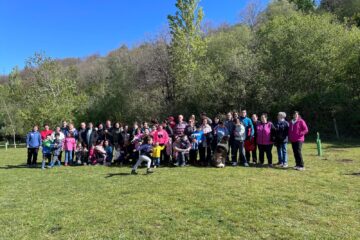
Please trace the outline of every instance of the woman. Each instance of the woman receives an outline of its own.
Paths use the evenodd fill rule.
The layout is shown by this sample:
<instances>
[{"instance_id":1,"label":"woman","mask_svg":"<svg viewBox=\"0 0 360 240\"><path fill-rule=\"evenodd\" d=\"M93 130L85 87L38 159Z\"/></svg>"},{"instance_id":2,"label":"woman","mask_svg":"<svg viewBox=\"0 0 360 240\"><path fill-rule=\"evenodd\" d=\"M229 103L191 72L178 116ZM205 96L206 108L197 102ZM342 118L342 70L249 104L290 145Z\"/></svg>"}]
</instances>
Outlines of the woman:
<instances>
[{"instance_id":1,"label":"woman","mask_svg":"<svg viewBox=\"0 0 360 240\"><path fill-rule=\"evenodd\" d=\"M289 124L289 139L292 145L293 150L296 163L296 165L293 169L301 171L305 170L304 165L304 163L301 150L305 135L308 133L308 128L304 120L303 120L299 114L299 112L295 111L293 115L293 119Z\"/></svg>"},{"instance_id":2,"label":"woman","mask_svg":"<svg viewBox=\"0 0 360 240\"><path fill-rule=\"evenodd\" d=\"M288 140L288 135L289 125L287 121L285 120L286 116L286 112L279 112L277 117L278 119L276 123L274 124L275 130L275 144L277 148L278 158L278 164L280 167L287 168L288 166L287 146Z\"/></svg>"},{"instance_id":3,"label":"woman","mask_svg":"<svg viewBox=\"0 0 360 240\"><path fill-rule=\"evenodd\" d=\"M266 153L267 158L269 167L273 167L272 162L272 152L273 143L271 139L272 134L275 130L274 125L270 122L268 122L268 118L266 113L265 115L265 113L261 115L261 123L257 125L257 142L259 150L259 160L261 165L264 164L264 154Z\"/></svg>"},{"instance_id":4,"label":"woman","mask_svg":"<svg viewBox=\"0 0 360 240\"><path fill-rule=\"evenodd\" d=\"M212 130L211 126L208 124L208 120L207 118L203 118L202 121L201 129L203 132L206 139L206 140L201 143L203 144L200 144L199 149L200 161L204 164L202 165L207 166L210 164L211 160L211 144L213 139Z\"/></svg>"}]
</instances>

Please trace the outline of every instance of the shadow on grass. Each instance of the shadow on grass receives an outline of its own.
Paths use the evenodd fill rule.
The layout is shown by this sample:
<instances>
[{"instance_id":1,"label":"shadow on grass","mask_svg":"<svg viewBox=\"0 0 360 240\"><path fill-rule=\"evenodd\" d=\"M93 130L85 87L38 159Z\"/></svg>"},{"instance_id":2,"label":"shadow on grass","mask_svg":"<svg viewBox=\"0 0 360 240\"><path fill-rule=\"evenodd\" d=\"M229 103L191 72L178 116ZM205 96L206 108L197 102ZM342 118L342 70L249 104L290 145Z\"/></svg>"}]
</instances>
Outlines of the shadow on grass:
<instances>
[{"instance_id":1,"label":"shadow on grass","mask_svg":"<svg viewBox=\"0 0 360 240\"><path fill-rule=\"evenodd\" d=\"M110 178L116 176L129 176L132 174L128 173L110 173L106 176L104 177L106 178Z\"/></svg>"},{"instance_id":2,"label":"shadow on grass","mask_svg":"<svg viewBox=\"0 0 360 240\"><path fill-rule=\"evenodd\" d=\"M21 164L19 165L11 165L1 166L0 169L6 169L4 170L13 169L18 169L27 168L31 169L36 167L32 167L32 168L27 166L26 164Z\"/></svg>"},{"instance_id":3,"label":"shadow on grass","mask_svg":"<svg viewBox=\"0 0 360 240\"><path fill-rule=\"evenodd\" d=\"M349 173L343 175L353 176L357 176L360 177L360 172L352 172L354 173Z\"/></svg>"}]
</instances>

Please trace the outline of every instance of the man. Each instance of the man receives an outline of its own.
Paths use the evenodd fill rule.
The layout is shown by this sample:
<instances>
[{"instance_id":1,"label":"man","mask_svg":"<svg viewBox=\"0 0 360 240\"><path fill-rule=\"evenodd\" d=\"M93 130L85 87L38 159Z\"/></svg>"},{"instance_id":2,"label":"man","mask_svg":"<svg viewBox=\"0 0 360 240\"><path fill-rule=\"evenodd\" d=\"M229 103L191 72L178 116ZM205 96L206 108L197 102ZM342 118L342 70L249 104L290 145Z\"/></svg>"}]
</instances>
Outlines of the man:
<instances>
[{"instance_id":1,"label":"man","mask_svg":"<svg viewBox=\"0 0 360 240\"><path fill-rule=\"evenodd\" d=\"M93 127L93 123L91 122L88 123L88 128L86 134L86 143L88 147L89 150L92 146L96 145L97 139L98 141L98 136L97 132Z\"/></svg>"},{"instance_id":2,"label":"man","mask_svg":"<svg viewBox=\"0 0 360 240\"><path fill-rule=\"evenodd\" d=\"M86 123L84 122L83 122L80 124L80 128L78 132L78 139L80 143L86 143L86 131L87 131L86 127Z\"/></svg>"},{"instance_id":3,"label":"man","mask_svg":"<svg viewBox=\"0 0 360 240\"><path fill-rule=\"evenodd\" d=\"M233 120L233 116L231 112L228 112L226 116L226 119L224 123L225 127L228 129L230 137L229 136L228 146L229 144L228 148L227 161L229 160L229 156L228 156L230 152L230 148L232 148L234 140L234 134L235 124Z\"/></svg>"},{"instance_id":4,"label":"man","mask_svg":"<svg viewBox=\"0 0 360 240\"><path fill-rule=\"evenodd\" d=\"M113 135L113 128L111 124L111 121L109 120L107 120L105 124L105 128L104 132L105 136L105 140L109 140L112 145L114 144Z\"/></svg>"},{"instance_id":5,"label":"man","mask_svg":"<svg viewBox=\"0 0 360 240\"><path fill-rule=\"evenodd\" d=\"M26 140L28 156L27 157L27 163L28 167L36 167L37 161L38 152L40 145L41 147L42 142L40 133L38 131L38 127L39 126L35 125L32 130L27 135Z\"/></svg>"},{"instance_id":6,"label":"man","mask_svg":"<svg viewBox=\"0 0 360 240\"><path fill-rule=\"evenodd\" d=\"M69 129L67 125L67 121L64 120L62 123L61 131L65 136L66 137L68 133Z\"/></svg>"},{"instance_id":7,"label":"man","mask_svg":"<svg viewBox=\"0 0 360 240\"><path fill-rule=\"evenodd\" d=\"M104 141L105 139L105 131L104 127L102 123L99 123L98 125L97 134L97 138L100 140Z\"/></svg>"},{"instance_id":8,"label":"man","mask_svg":"<svg viewBox=\"0 0 360 240\"><path fill-rule=\"evenodd\" d=\"M175 137L181 136L184 135L185 130L187 126L187 123L184 121L182 120L184 119L183 115L179 115L178 118L178 122L175 126L174 129L174 133Z\"/></svg>"},{"instance_id":9,"label":"man","mask_svg":"<svg viewBox=\"0 0 360 240\"><path fill-rule=\"evenodd\" d=\"M245 128L246 141L247 140L254 136L254 128L251 119L247 117L247 109L246 111L245 109L241 111L241 114L240 119L243 124ZM245 158L244 160L242 156L241 158L241 163L245 163ZM236 165L236 163L232 164L235 165Z\"/></svg>"},{"instance_id":10,"label":"man","mask_svg":"<svg viewBox=\"0 0 360 240\"><path fill-rule=\"evenodd\" d=\"M41 137L41 140L45 140L47 136L52 134L53 132L50 128L49 130L49 126L48 124L44 124L44 131L43 129L40 133Z\"/></svg>"}]
</instances>

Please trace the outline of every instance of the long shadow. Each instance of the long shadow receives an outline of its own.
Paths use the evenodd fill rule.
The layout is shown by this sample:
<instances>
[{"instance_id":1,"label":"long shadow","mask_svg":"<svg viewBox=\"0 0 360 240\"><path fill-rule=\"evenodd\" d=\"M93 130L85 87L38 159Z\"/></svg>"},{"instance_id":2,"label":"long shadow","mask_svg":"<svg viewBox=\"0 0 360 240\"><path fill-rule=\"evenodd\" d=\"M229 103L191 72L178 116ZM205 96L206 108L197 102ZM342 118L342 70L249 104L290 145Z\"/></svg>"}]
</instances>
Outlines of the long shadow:
<instances>
[{"instance_id":1,"label":"long shadow","mask_svg":"<svg viewBox=\"0 0 360 240\"><path fill-rule=\"evenodd\" d=\"M5 170L14 169L19 169L26 168L33 169L29 167L25 164L21 164L19 165L13 165L1 166L0 169L7 169ZM33 168L35 168L34 166Z\"/></svg>"},{"instance_id":2,"label":"long shadow","mask_svg":"<svg viewBox=\"0 0 360 240\"><path fill-rule=\"evenodd\" d=\"M352 172L354 173L349 173L343 175L354 176L359 176L360 178L360 172Z\"/></svg>"},{"instance_id":3,"label":"long shadow","mask_svg":"<svg viewBox=\"0 0 360 240\"><path fill-rule=\"evenodd\" d=\"M104 177L106 178L110 178L116 176L129 176L132 174L128 173L110 173L106 176Z\"/></svg>"}]
</instances>

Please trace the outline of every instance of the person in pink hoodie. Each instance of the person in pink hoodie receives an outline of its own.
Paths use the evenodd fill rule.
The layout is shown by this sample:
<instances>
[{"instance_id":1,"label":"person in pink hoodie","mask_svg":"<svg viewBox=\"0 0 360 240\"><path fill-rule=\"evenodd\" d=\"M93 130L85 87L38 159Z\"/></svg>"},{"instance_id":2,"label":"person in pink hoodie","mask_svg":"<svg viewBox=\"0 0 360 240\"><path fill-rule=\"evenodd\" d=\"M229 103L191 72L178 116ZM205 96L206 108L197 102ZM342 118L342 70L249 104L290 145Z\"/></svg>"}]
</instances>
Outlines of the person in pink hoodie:
<instances>
[{"instance_id":1,"label":"person in pink hoodie","mask_svg":"<svg viewBox=\"0 0 360 240\"><path fill-rule=\"evenodd\" d=\"M153 137L153 141L154 145L157 143L159 143L159 146L165 146L161 151L161 155L160 159L162 163L163 161L166 153L166 146L168 142L169 142L169 136L166 130L163 129L163 125L161 124L159 124L156 131L154 131L152 137Z\"/></svg>"},{"instance_id":2,"label":"person in pink hoodie","mask_svg":"<svg viewBox=\"0 0 360 240\"><path fill-rule=\"evenodd\" d=\"M64 140L64 145L65 155L65 166L68 166L69 162L71 165L72 161L73 152L76 148L76 141L74 136L73 133L69 132L69 133Z\"/></svg>"},{"instance_id":3,"label":"person in pink hoodie","mask_svg":"<svg viewBox=\"0 0 360 240\"><path fill-rule=\"evenodd\" d=\"M291 142L295 160L296 164L297 165L293 168L296 170L300 170L299 171L305 170L304 165L304 163L301 150L302 149L302 145L305 139L305 135L308 133L308 129L307 125L304 120L303 120L299 114L299 112L295 111L293 115L293 119L290 121L289 126L289 141Z\"/></svg>"},{"instance_id":4,"label":"person in pink hoodie","mask_svg":"<svg viewBox=\"0 0 360 240\"><path fill-rule=\"evenodd\" d=\"M262 165L264 162L264 154L266 153L267 158L269 167L272 167L272 149L273 145L272 136L274 132L275 128L272 122L268 122L268 119L267 114L263 113L261 116L261 121L256 127L256 139L259 150L259 163Z\"/></svg>"}]
</instances>

